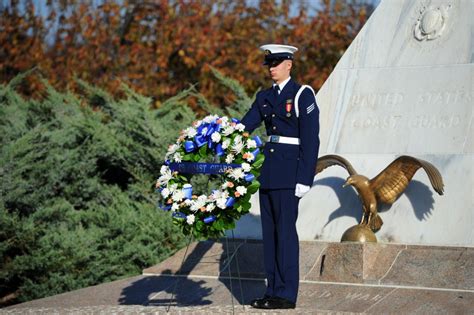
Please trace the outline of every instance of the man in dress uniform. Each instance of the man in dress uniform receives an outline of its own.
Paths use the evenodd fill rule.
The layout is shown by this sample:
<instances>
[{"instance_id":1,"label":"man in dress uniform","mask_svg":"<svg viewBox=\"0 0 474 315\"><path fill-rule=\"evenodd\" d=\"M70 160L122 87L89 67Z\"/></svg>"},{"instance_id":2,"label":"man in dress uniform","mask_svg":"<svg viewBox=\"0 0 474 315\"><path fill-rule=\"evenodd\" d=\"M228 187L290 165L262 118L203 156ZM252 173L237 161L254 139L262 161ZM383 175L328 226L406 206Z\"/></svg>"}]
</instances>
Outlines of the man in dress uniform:
<instances>
[{"instance_id":1,"label":"man in dress uniform","mask_svg":"<svg viewBox=\"0 0 474 315\"><path fill-rule=\"evenodd\" d=\"M273 82L273 86L258 93L250 109L241 120L247 131L251 132L264 122L269 137L264 149L265 158L259 179L261 185L259 192L263 239L264 261L267 283L265 295L251 302L251 306L255 308L272 309L295 308L297 298L299 281L299 242L296 227L299 200L312 187L319 147L319 112L313 89L308 86L301 86L292 79L290 74L293 63L293 55L298 49L294 46L270 44L259 47L266 53L264 63L268 68L269 74Z\"/></svg>"}]
</instances>

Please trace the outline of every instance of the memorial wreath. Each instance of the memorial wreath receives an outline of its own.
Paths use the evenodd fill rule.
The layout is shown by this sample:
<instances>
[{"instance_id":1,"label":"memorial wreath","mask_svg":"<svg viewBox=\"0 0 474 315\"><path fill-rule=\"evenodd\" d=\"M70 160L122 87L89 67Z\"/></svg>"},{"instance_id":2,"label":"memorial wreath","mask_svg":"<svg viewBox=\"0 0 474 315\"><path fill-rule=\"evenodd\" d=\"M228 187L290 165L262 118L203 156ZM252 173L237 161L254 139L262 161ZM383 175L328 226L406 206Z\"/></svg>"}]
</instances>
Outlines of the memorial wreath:
<instances>
[{"instance_id":1,"label":"memorial wreath","mask_svg":"<svg viewBox=\"0 0 474 315\"><path fill-rule=\"evenodd\" d=\"M250 196L257 191L260 185L257 179L265 156L260 151L262 143L258 136L252 137L244 130L245 126L236 119L214 115L209 115L201 120L195 121L192 126L182 130L175 144L170 145L165 157L165 163L161 166L160 175L155 186L160 194L159 208L172 212L173 222L181 227L184 234L191 234L200 239L218 238L224 236L224 231L235 228L235 221L251 209ZM190 181L193 174L221 175L221 179L218 189L213 190L210 195L198 194L194 191Z\"/></svg>"}]
</instances>

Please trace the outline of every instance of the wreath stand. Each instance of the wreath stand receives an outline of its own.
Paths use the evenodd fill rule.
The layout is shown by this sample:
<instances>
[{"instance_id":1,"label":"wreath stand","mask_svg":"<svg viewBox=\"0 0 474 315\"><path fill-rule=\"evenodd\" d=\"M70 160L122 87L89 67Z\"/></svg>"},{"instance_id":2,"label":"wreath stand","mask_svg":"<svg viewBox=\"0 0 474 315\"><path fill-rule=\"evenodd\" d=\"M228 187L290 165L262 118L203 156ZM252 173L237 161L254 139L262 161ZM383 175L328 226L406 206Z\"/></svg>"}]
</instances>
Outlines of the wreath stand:
<instances>
[{"instance_id":1,"label":"wreath stand","mask_svg":"<svg viewBox=\"0 0 474 315\"><path fill-rule=\"evenodd\" d=\"M239 283L241 299L242 303L244 302L242 283L240 274L240 270L237 256L239 248L243 245L235 246L234 230L231 230L231 238L233 245L233 252L230 254L229 238L227 235L224 237L226 249L226 257L224 261L222 269L219 270L219 279L227 268L228 273L228 277L230 286L230 292L232 304L232 314L235 314L234 295L232 280L233 280L231 270L231 262L235 259L237 270L237 279ZM192 242L194 238L191 232L180 267L175 274L179 274L181 272L186 259L189 247ZM179 281L180 281L180 277L177 277L171 295L166 311L169 312L173 299L175 296ZM245 310L245 306L246 305L242 304L243 309Z\"/></svg>"}]
</instances>

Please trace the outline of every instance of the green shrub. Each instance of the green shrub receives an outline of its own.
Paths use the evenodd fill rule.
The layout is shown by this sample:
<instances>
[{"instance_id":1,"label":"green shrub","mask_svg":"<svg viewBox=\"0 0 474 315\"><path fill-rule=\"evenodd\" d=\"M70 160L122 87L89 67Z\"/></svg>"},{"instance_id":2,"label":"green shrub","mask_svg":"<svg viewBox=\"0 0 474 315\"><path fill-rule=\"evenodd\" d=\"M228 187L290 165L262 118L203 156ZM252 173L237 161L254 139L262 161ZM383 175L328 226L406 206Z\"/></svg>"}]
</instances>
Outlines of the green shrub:
<instances>
[{"instance_id":1,"label":"green shrub","mask_svg":"<svg viewBox=\"0 0 474 315\"><path fill-rule=\"evenodd\" d=\"M116 100L100 89L77 79L84 92L80 95L55 91L44 79L44 97L40 100L22 98L14 89L30 72L13 79L8 85L0 86L0 189L1 194L0 207L0 297L7 298L9 303L20 302L51 295L140 273L143 268L158 263L185 245L184 237L171 222L168 213L158 210L155 205L157 197L154 186L167 146L175 141L180 129L187 127L197 118L187 101L194 99L201 111L240 116L249 108L250 99L235 81L223 77L214 69L215 76L238 98L234 106L222 109L211 105L192 87L165 101L157 111L150 108L151 100L123 86L124 97Z\"/></svg>"}]
</instances>

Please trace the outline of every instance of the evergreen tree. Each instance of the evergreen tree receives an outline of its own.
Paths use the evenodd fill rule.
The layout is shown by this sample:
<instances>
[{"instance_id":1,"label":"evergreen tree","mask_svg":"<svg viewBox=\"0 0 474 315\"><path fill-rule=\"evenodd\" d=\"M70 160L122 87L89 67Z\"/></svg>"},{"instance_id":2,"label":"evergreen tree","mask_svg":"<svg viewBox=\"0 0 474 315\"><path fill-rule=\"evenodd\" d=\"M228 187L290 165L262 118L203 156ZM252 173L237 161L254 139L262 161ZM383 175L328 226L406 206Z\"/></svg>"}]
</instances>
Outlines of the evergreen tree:
<instances>
[{"instance_id":1,"label":"evergreen tree","mask_svg":"<svg viewBox=\"0 0 474 315\"><path fill-rule=\"evenodd\" d=\"M152 110L151 99L135 92L123 84L123 97L117 99L102 90L76 78L82 90L80 94L58 92L43 79L42 99L24 98L15 91L31 73L22 74L0 88L0 256L0 298L12 303L43 297L140 273L143 268L155 264L171 255L185 244L183 236L172 223L169 213L157 209L154 185L168 145L174 143L180 130L189 126L197 117L195 112L225 114L240 118L249 107L251 100L238 83L214 70L215 77L236 97L235 105L222 109L210 104L193 86L162 103L160 109Z\"/></svg>"}]
</instances>

